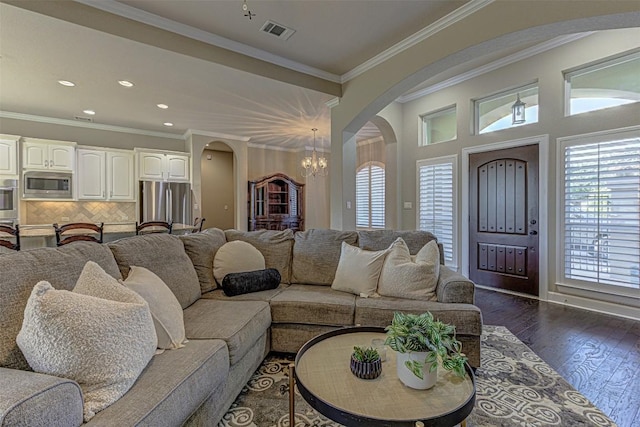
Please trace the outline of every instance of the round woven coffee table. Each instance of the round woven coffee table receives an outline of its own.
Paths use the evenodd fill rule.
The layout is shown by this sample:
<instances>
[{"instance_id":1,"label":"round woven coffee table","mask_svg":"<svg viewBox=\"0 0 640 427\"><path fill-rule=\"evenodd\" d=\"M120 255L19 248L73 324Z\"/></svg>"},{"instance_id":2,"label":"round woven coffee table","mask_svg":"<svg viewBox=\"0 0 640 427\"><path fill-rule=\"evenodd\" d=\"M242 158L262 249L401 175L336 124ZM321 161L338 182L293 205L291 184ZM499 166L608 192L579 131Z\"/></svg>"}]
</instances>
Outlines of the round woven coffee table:
<instances>
[{"instance_id":1,"label":"round woven coffee table","mask_svg":"<svg viewBox=\"0 0 640 427\"><path fill-rule=\"evenodd\" d=\"M383 328L371 327L348 327L319 335L305 344L296 355L295 363L290 365L290 425L295 425L293 418L295 402L294 384L305 400L316 410L330 419L346 426L441 426L451 427L463 423L472 410L475 402L475 381L473 373L468 365L465 377L461 378L439 367L437 384L430 390L415 390L404 385L397 377L395 352L389 349L386 353L387 359L383 364L382 375L370 381L358 378L350 372L350 357L354 346L370 346L373 339L386 337Z\"/></svg>"}]
</instances>

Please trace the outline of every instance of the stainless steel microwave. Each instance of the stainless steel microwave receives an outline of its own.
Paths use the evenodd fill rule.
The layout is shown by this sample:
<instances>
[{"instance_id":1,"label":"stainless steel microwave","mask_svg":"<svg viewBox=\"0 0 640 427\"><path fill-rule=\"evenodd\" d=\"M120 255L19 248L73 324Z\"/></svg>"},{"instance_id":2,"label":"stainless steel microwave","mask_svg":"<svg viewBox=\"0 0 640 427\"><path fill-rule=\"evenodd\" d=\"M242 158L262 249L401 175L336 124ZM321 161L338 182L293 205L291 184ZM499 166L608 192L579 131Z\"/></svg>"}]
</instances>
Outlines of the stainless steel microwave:
<instances>
[{"instance_id":1,"label":"stainless steel microwave","mask_svg":"<svg viewBox=\"0 0 640 427\"><path fill-rule=\"evenodd\" d=\"M73 199L72 184L73 173L55 172L27 171L23 177L23 197L28 198L63 199Z\"/></svg>"},{"instance_id":2,"label":"stainless steel microwave","mask_svg":"<svg viewBox=\"0 0 640 427\"><path fill-rule=\"evenodd\" d=\"M11 179L0 179L0 223L4 220L18 220L18 191L17 180Z\"/></svg>"}]
</instances>

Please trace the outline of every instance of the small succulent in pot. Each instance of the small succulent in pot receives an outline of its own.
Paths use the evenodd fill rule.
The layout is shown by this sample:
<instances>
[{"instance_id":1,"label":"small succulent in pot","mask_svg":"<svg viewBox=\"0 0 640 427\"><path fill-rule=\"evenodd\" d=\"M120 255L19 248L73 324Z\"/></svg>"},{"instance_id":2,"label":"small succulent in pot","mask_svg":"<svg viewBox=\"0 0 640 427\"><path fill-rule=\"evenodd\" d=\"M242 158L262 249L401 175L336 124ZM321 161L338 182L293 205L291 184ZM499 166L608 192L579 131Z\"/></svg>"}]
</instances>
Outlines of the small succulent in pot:
<instances>
[{"instance_id":1,"label":"small succulent in pot","mask_svg":"<svg viewBox=\"0 0 640 427\"><path fill-rule=\"evenodd\" d=\"M351 356L350 366L353 374L359 378L366 379L373 379L378 377L382 370L382 364L380 356L377 350L371 347L366 348L358 346L354 346L354 350Z\"/></svg>"}]
</instances>

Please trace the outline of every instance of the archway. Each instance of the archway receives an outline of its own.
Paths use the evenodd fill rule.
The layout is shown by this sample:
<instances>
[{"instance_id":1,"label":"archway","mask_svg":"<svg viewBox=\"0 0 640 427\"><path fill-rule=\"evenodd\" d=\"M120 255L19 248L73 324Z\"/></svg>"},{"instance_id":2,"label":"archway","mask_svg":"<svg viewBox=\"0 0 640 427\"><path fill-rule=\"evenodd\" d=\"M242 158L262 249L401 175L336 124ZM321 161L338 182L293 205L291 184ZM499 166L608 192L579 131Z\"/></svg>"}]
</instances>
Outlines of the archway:
<instances>
[{"instance_id":1,"label":"archway","mask_svg":"<svg viewBox=\"0 0 640 427\"><path fill-rule=\"evenodd\" d=\"M354 168L355 133L372 117L401 95L423 81L452 67L501 49L512 48L566 34L616 28L635 27L640 19L640 9L631 2L576 1L572 2L492 2L483 8L434 34L346 83L343 97L338 105L332 108L332 159L334 164L343 166L335 169L331 179L331 227L339 229L355 229L355 212L346 208L347 201L353 199L355 193ZM578 19L576 10L581 10Z\"/></svg>"}]
</instances>

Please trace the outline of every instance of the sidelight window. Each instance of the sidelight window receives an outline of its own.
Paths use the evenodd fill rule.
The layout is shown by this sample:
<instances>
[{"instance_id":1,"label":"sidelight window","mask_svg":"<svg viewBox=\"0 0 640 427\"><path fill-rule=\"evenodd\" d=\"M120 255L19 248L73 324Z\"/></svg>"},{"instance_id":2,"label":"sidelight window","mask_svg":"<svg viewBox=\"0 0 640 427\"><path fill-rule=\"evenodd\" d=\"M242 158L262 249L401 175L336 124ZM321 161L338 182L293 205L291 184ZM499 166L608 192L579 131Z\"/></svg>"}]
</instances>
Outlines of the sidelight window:
<instances>
[{"instance_id":1,"label":"sidelight window","mask_svg":"<svg viewBox=\"0 0 640 427\"><path fill-rule=\"evenodd\" d=\"M561 230L560 272L566 284L597 291L639 297L640 282L638 274L640 266L640 127L633 130L566 138L559 141L559 175L563 180L560 197L559 222Z\"/></svg>"},{"instance_id":2,"label":"sidelight window","mask_svg":"<svg viewBox=\"0 0 640 427\"><path fill-rule=\"evenodd\" d=\"M418 229L431 232L437 237L439 243L443 243L445 263L455 269L457 268L457 259L454 244L457 235L456 224L456 180L457 156L448 156L439 158L417 161L417 168L418 209L417 216Z\"/></svg>"}]
</instances>

